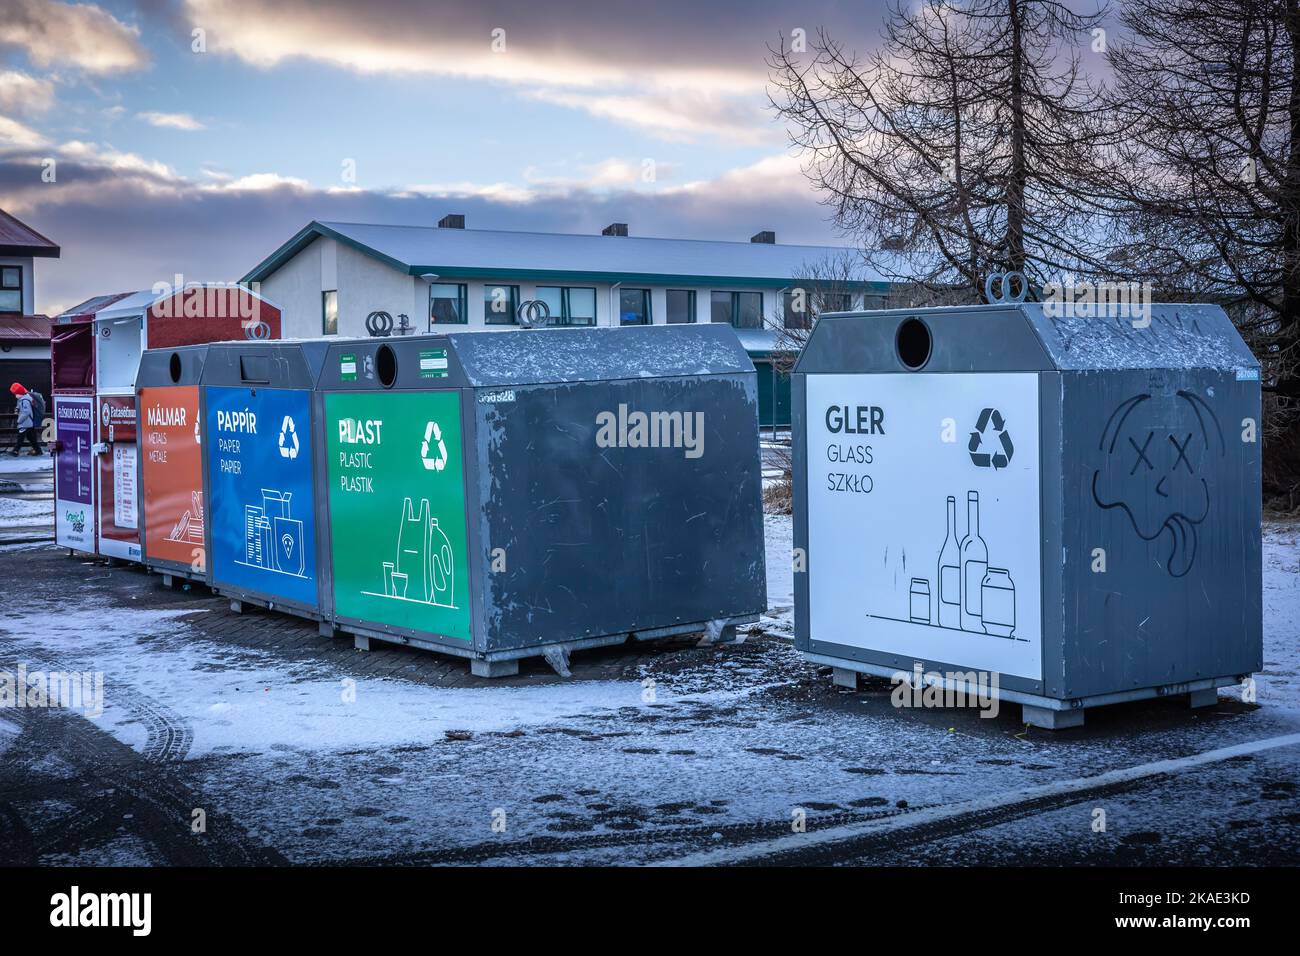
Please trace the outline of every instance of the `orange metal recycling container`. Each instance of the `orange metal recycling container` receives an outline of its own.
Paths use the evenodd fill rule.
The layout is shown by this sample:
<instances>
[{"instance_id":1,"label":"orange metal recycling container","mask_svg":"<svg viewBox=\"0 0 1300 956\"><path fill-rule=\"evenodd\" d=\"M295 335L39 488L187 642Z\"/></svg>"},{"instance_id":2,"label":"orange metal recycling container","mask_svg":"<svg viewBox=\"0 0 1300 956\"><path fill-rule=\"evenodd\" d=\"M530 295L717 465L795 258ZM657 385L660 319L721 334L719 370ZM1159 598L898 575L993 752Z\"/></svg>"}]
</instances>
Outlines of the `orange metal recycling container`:
<instances>
[{"instance_id":1,"label":"orange metal recycling container","mask_svg":"<svg viewBox=\"0 0 1300 956\"><path fill-rule=\"evenodd\" d=\"M199 578L206 573L205 526L198 384L140 388L139 396L141 484L144 516L144 546L149 566Z\"/></svg>"}]
</instances>

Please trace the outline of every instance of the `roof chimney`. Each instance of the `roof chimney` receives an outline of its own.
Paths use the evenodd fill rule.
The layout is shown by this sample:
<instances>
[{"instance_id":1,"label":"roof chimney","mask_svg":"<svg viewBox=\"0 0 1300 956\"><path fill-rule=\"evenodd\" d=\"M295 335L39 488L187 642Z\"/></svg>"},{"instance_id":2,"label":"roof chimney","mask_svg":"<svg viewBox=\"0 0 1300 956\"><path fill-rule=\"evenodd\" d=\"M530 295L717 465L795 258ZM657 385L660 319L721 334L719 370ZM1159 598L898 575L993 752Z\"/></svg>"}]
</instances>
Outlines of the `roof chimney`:
<instances>
[{"instance_id":1,"label":"roof chimney","mask_svg":"<svg viewBox=\"0 0 1300 956\"><path fill-rule=\"evenodd\" d=\"M775 244L776 240L775 232L768 230L759 232L752 236L750 240L751 243Z\"/></svg>"},{"instance_id":2,"label":"roof chimney","mask_svg":"<svg viewBox=\"0 0 1300 956\"><path fill-rule=\"evenodd\" d=\"M463 214L447 214L438 221L438 227L442 228L461 229L465 229L465 218Z\"/></svg>"},{"instance_id":3,"label":"roof chimney","mask_svg":"<svg viewBox=\"0 0 1300 956\"><path fill-rule=\"evenodd\" d=\"M601 233L604 236L613 236L628 237L628 227L627 223L618 223L616 222L609 225L604 228Z\"/></svg>"}]
</instances>

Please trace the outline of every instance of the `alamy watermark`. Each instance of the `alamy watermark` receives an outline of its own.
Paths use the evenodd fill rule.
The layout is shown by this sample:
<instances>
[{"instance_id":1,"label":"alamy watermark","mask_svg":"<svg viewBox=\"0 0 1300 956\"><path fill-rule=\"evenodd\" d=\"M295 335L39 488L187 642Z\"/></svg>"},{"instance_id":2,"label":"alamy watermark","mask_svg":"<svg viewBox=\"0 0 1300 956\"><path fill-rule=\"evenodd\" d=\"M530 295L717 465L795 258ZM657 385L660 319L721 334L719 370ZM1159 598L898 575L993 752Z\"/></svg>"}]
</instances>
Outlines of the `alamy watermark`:
<instances>
[{"instance_id":1,"label":"alamy watermark","mask_svg":"<svg viewBox=\"0 0 1300 956\"><path fill-rule=\"evenodd\" d=\"M595 422L597 426L596 443L599 448L682 448L687 459L699 459L704 453L704 412L660 411L647 412L632 410L625 404L619 404L617 411L601 411L596 416Z\"/></svg>"},{"instance_id":2,"label":"alamy watermark","mask_svg":"<svg viewBox=\"0 0 1300 956\"><path fill-rule=\"evenodd\" d=\"M160 318L215 318L238 319L249 324L261 321L262 300L260 296L260 283L255 282L245 285L234 282L215 281L203 283L187 282L182 274L174 274L171 282L164 281L154 282L150 292L158 298L150 314Z\"/></svg>"},{"instance_id":3,"label":"alamy watermark","mask_svg":"<svg viewBox=\"0 0 1300 956\"><path fill-rule=\"evenodd\" d=\"M82 711L86 716L95 717L102 715L104 704L104 676L102 672L28 671L26 665L20 663L16 671L0 671L0 709L19 709L62 708Z\"/></svg>"},{"instance_id":4,"label":"alamy watermark","mask_svg":"<svg viewBox=\"0 0 1300 956\"><path fill-rule=\"evenodd\" d=\"M1134 328L1147 328L1151 323L1153 294L1151 282L1112 282L1069 284L1050 280L1042 287L1042 300L1044 313L1048 318L1103 317L1129 318Z\"/></svg>"},{"instance_id":5,"label":"alamy watermark","mask_svg":"<svg viewBox=\"0 0 1300 956\"><path fill-rule=\"evenodd\" d=\"M895 708L958 708L973 707L979 709L981 718L995 718L999 712L999 696L1000 678L997 672L977 671L949 672L926 671L918 661L911 672L896 671L891 678L892 685L891 702Z\"/></svg>"}]
</instances>

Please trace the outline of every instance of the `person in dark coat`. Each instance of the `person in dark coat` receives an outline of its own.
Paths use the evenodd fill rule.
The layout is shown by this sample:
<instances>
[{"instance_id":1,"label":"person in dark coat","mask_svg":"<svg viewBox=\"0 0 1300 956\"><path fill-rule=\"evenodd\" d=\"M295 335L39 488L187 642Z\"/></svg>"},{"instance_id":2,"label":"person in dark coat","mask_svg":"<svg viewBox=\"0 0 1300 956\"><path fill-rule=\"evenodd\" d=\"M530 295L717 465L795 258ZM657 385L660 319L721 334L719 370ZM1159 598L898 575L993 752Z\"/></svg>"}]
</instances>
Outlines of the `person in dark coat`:
<instances>
[{"instance_id":1,"label":"person in dark coat","mask_svg":"<svg viewBox=\"0 0 1300 956\"><path fill-rule=\"evenodd\" d=\"M10 392L14 395L17 402L17 422L15 442L10 454L16 456L20 454L24 438L30 443L32 450L29 455L43 455L35 420L35 414L32 397L26 388L16 381L10 387Z\"/></svg>"}]
</instances>

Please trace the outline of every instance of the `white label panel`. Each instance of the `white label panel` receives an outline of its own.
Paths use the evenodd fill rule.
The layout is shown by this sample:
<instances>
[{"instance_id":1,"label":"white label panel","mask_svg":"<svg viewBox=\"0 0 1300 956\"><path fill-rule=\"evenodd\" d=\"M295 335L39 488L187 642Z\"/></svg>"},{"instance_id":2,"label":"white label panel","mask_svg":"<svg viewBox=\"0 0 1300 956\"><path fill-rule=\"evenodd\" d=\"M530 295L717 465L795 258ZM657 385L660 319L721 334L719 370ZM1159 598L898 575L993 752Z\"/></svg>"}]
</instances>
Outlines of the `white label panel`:
<instances>
[{"instance_id":1,"label":"white label panel","mask_svg":"<svg viewBox=\"0 0 1300 956\"><path fill-rule=\"evenodd\" d=\"M806 398L809 599L811 639L1041 681L1041 559L1038 376L1032 373L902 374L808 375Z\"/></svg>"},{"instance_id":2,"label":"white label panel","mask_svg":"<svg viewBox=\"0 0 1300 956\"><path fill-rule=\"evenodd\" d=\"M113 447L114 515L114 524L120 528L138 529L136 506L137 481L136 476L136 445L117 445Z\"/></svg>"}]
</instances>

